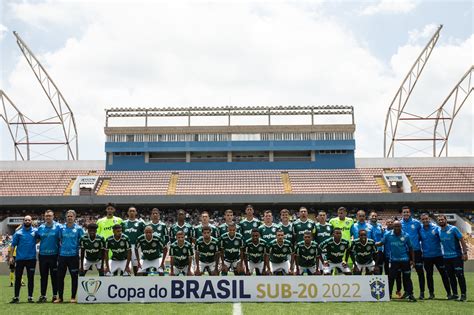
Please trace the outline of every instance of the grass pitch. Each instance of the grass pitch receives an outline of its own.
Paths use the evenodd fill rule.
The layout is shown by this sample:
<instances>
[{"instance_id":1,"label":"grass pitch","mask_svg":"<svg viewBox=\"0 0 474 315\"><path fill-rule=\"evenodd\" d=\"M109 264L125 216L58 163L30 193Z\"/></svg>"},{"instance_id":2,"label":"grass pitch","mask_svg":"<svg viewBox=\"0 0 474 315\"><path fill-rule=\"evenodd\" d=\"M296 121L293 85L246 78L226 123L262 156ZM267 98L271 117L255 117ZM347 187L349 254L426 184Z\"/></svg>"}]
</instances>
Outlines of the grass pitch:
<instances>
[{"instance_id":1,"label":"grass pitch","mask_svg":"<svg viewBox=\"0 0 474 315\"><path fill-rule=\"evenodd\" d=\"M413 303L397 300L389 302L365 302L343 303L242 303L241 308L243 314L253 314L260 315L269 314L273 315L304 314L382 314L390 315L395 314L458 314L467 315L474 314L474 273L466 273L468 293L468 302L446 301L444 289L439 276L435 272L436 299L431 301L426 300ZM100 304L86 305L67 303L70 290L70 284L68 276L65 287L65 303L56 306L51 303L39 304L27 304L27 287L22 287L20 297L20 304L12 305L8 304L13 295L13 288L9 287L9 276L0 276L0 314L53 314L57 315L70 314L113 314L117 315L126 314L168 314L185 315L198 314L202 315L223 314L233 314L233 303L167 303L145 304ZM36 275L34 296L35 302L39 295L40 278ZM412 273L415 290L415 297L419 296L417 277ZM49 300L52 294L49 286L48 291Z\"/></svg>"}]
</instances>

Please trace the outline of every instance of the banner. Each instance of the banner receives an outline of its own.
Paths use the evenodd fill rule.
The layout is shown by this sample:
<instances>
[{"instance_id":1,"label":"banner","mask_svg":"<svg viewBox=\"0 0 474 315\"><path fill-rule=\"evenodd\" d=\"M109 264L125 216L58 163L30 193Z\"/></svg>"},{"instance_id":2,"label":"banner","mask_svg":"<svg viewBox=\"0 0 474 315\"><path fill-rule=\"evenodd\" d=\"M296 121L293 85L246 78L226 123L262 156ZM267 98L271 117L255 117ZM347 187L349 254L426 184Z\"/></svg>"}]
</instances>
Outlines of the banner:
<instances>
[{"instance_id":1,"label":"banner","mask_svg":"<svg viewBox=\"0 0 474 315\"><path fill-rule=\"evenodd\" d=\"M272 276L186 277L169 277L148 276L150 277L79 277L78 303L138 303L165 302L308 302L330 302L389 301L388 276Z\"/></svg>"}]
</instances>

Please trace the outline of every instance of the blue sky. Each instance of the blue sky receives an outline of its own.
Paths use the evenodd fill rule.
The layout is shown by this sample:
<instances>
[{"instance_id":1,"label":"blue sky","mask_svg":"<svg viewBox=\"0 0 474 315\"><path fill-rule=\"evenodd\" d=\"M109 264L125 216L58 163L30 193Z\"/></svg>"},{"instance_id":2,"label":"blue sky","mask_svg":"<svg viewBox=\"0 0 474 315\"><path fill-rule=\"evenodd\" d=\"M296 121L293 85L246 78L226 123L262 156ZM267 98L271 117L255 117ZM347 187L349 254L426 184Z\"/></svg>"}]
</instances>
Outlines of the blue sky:
<instances>
[{"instance_id":1,"label":"blue sky","mask_svg":"<svg viewBox=\"0 0 474 315\"><path fill-rule=\"evenodd\" d=\"M205 1L164 2L142 1L48 1L3 1L0 8L0 53L1 71L0 86L22 110L31 116L40 118L49 112L47 101L22 57L11 33L15 29L42 61L73 108L79 127L81 159L103 159L103 141L104 108L112 106L137 106L238 105L303 105L346 104L355 106L357 129L357 157L382 156L383 122L386 111L402 79L438 24L444 24L440 39L409 104L414 112L427 113L442 102L457 81L473 62L473 5L471 1L417 1L413 0L335 1L263 1L257 2ZM450 155L473 155L473 118L472 95L452 133ZM2 125L0 159L12 159L11 141ZM60 152L52 158L62 158Z\"/></svg>"}]
</instances>

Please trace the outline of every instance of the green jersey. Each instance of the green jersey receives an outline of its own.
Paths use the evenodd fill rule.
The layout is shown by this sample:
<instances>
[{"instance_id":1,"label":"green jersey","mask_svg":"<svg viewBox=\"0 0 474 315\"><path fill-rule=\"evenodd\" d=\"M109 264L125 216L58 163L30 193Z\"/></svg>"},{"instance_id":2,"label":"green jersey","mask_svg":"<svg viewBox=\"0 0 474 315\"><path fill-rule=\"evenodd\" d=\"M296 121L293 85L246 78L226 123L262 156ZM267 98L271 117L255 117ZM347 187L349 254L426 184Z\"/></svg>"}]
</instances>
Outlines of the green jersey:
<instances>
[{"instance_id":1,"label":"green jersey","mask_svg":"<svg viewBox=\"0 0 474 315\"><path fill-rule=\"evenodd\" d=\"M105 240L101 235L96 235L95 239L91 241L89 234L87 233L81 237L80 242L80 248L85 250L85 258L89 261L97 262L102 260L105 248L106 248Z\"/></svg>"},{"instance_id":2,"label":"green jersey","mask_svg":"<svg viewBox=\"0 0 474 315\"><path fill-rule=\"evenodd\" d=\"M168 230L166 224L161 221L157 222L159 223L154 223L150 221L147 225L151 226L153 230L153 233L163 240L162 241L166 244L169 242L169 235Z\"/></svg>"},{"instance_id":3,"label":"green jersey","mask_svg":"<svg viewBox=\"0 0 474 315\"><path fill-rule=\"evenodd\" d=\"M323 254L324 260L334 264L338 264L342 262L344 258L345 253L349 248L349 241L345 240L346 239L341 239L339 243L335 242L333 236L320 244L320 249Z\"/></svg>"},{"instance_id":4,"label":"green jersey","mask_svg":"<svg viewBox=\"0 0 474 315\"><path fill-rule=\"evenodd\" d=\"M313 220L307 219L306 221L302 221L299 219L294 222L293 223L293 231L294 241L296 244L304 240L304 233L308 231L309 231L314 234L315 226L315 224Z\"/></svg>"},{"instance_id":5,"label":"green jersey","mask_svg":"<svg viewBox=\"0 0 474 315\"><path fill-rule=\"evenodd\" d=\"M145 224L142 220L138 220L138 219L132 221L128 219L122 222L123 233L128 236L129 240L132 245L135 245L139 236L143 235L144 231Z\"/></svg>"},{"instance_id":6,"label":"green jersey","mask_svg":"<svg viewBox=\"0 0 474 315\"><path fill-rule=\"evenodd\" d=\"M275 239L276 239L276 232L279 228L279 226L278 225L273 223L269 226L268 226L264 223L259 227L260 235L261 239L265 241L267 243L269 243Z\"/></svg>"},{"instance_id":7,"label":"green jersey","mask_svg":"<svg viewBox=\"0 0 474 315\"><path fill-rule=\"evenodd\" d=\"M235 234L234 237L230 237L229 233L225 233L225 234L221 236L220 243L220 247L222 251L223 249L224 255L224 260L228 262L232 262L237 261L240 259L241 248L242 249L244 245L242 235L238 233Z\"/></svg>"},{"instance_id":8,"label":"green jersey","mask_svg":"<svg viewBox=\"0 0 474 315\"><path fill-rule=\"evenodd\" d=\"M223 223L218 227L219 233L219 237L221 237L228 232L228 225L227 223ZM236 226L236 233L240 233L240 227L237 223Z\"/></svg>"},{"instance_id":9,"label":"green jersey","mask_svg":"<svg viewBox=\"0 0 474 315\"><path fill-rule=\"evenodd\" d=\"M154 260L162 257L163 253L163 250L166 245L161 238L157 235L153 233L151 240L147 240L145 235L143 234L137 238L136 247L141 250L143 260Z\"/></svg>"},{"instance_id":10,"label":"green jersey","mask_svg":"<svg viewBox=\"0 0 474 315\"><path fill-rule=\"evenodd\" d=\"M295 250L297 262L298 266L305 267L312 267L316 265L316 259L320 254L320 252L319 247L317 243L313 241L312 240L308 247L303 240L302 242L297 243Z\"/></svg>"},{"instance_id":11,"label":"green jersey","mask_svg":"<svg viewBox=\"0 0 474 315\"><path fill-rule=\"evenodd\" d=\"M336 218L332 218L329 222L333 227L333 229L338 228L340 228L342 232L342 238L350 242L351 238L351 228L353 224L354 224L353 219L349 218L346 217L344 220L340 220L339 217L334 217Z\"/></svg>"},{"instance_id":12,"label":"green jersey","mask_svg":"<svg viewBox=\"0 0 474 315\"><path fill-rule=\"evenodd\" d=\"M276 239L275 239L268 243L267 244L267 252L269 256L270 262L275 263L282 263L289 260L291 255L293 252L293 248L291 242L285 239L284 239L282 244L279 244Z\"/></svg>"},{"instance_id":13,"label":"green jersey","mask_svg":"<svg viewBox=\"0 0 474 315\"><path fill-rule=\"evenodd\" d=\"M240 228L240 233L242 234L244 242L245 242L250 239L251 239L251 233L253 229L258 229L261 223L258 219L254 218L250 221L246 218L242 220L241 220L239 224Z\"/></svg>"},{"instance_id":14,"label":"green jersey","mask_svg":"<svg viewBox=\"0 0 474 315\"><path fill-rule=\"evenodd\" d=\"M185 240L189 242L191 242L193 235L193 228L190 224L185 222L181 227L178 223L176 223L171 226L169 236L170 234L170 242L172 242L172 243L176 241L176 235L179 231L183 231L185 236Z\"/></svg>"},{"instance_id":15,"label":"green jersey","mask_svg":"<svg viewBox=\"0 0 474 315\"><path fill-rule=\"evenodd\" d=\"M193 248L191 243L185 240L183 246L179 246L177 241L176 241L170 245L170 256L173 257L174 261L174 266L181 268L188 266L189 262L189 257L192 257L194 254Z\"/></svg>"},{"instance_id":16,"label":"green jersey","mask_svg":"<svg viewBox=\"0 0 474 315\"><path fill-rule=\"evenodd\" d=\"M120 238L121 239L116 240L113 235L107 238L106 243L106 249L111 251L112 253L111 259L113 260L122 261L127 259L128 252L131 248L131 245L129 240L127 236L123 234L122 234Z\"/></svg>"},{"instance_id":17,"label":"green jersey","mask_svg":"<svg viewBox=\"0 0 474 315\"><path fill-rule=\"evenodd\" d=\"M279 229L283 230L285 237L285 239L289 240L293 245L293 238L294 240L293 233L293 224L290 222L286 225L280 222L280 224L278 224Z\"/></svg>"},{"instance_id":18,"label":"green jersey","mask_svg":"<svg viewBox=\"0 0 474 315\"><path fill-rule=\"evenodd\" d=\"M247 258L247 260L255 263L259 263L263 261L264 261L264 257L266 253L266 242L261 239L260 238L257 244L253 243L252 239L250 239L246 241L245 246L245 254Z\"/></svg>"},{"instance_id":19,"label":"green jersey","mask_svg":"<svg viewBox=\"0 0 474 315\"><path fill-rule=\"evenodd\" d=\"M202 235L202 230L203 226L201 223L193 228L193 239L195 240L199 239ZM218 238L218 230L216 226L210 224L208 225L211 229L211 237Z\"/></svg>"},{"instance_id":20,"label":"green jersey","mask_svg":"<svg viewBox=\"0 0 474 315\"><path fill-rule=\"evenodd\" d=\"M351 258L356 262L360 264L367 264L371 263L374 259L375 254L377 253L377 249L375 243L372 239L368 239L364 245L359 239L355 239L352 243L349 250Z\"/></svg>"},{"instance_id":21,"label":"green jersey","mask_svg":"<svg viewBox=\"0 0 474 315\"><path fill-rule=\"evenodd\" d=\"M206 244L206 242L203 237L199 237L196 241L195 245L195 249L199 254L199 261L205 263L211 263L215 262L216 258L216 254L219 253L220 248L219 247L219 240L216 238L211 236L211 238Z\"/></svg>"},{"instance_id":22,"label":"green jersey","mask_svg":"<svg viewBox=\"0 0 474 315\"><path fill-rule=\"evenodd\" d=\"M323 224L317 223L315 227L315 241L319 244L332 237L332 233L333 229L332 225L327 223Z\"/></svg>"},{"instance_id":23,"label":"green jersey","mask_svg":"<svg viewBox=\"0 0 474 315\"><path fill-rule=\"evenodd\" d=\"M114 234L112 229L115 224L120 224L122 223L122 219L118 217L113 216L110 220L106 217L100 218L97 222L98 227L97 232L97 234L105 238L106 239Z\"/></svg>"}]
</instances>

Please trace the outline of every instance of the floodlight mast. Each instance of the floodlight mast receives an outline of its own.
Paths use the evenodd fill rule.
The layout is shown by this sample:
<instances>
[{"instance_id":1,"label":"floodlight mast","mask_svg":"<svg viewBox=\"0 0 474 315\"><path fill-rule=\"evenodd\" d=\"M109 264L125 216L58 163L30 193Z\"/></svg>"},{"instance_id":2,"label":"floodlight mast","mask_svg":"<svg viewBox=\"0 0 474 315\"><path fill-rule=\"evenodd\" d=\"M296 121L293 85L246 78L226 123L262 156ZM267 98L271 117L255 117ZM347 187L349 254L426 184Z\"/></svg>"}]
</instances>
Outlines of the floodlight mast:
<instances>
[{"instance_id":1,"label":"floodlight mast","mask_svg":"<svg viewBox=\"0 0 474 315\"><path fill-rule=\"evenodd\" d=\"M35 143L33 144L42 144L65 145L67 148L67 159L77 160L79 157L78 134L73 112L62 94L48 73L33 53L21 38L18 33L14 31L13 33L16 38L19 47L49 100L56 114L56 116L32 123L37 125L46 124L60 124L61 126L64 137L64 141L55 142Z\"/></svg>"}]
</instances>

